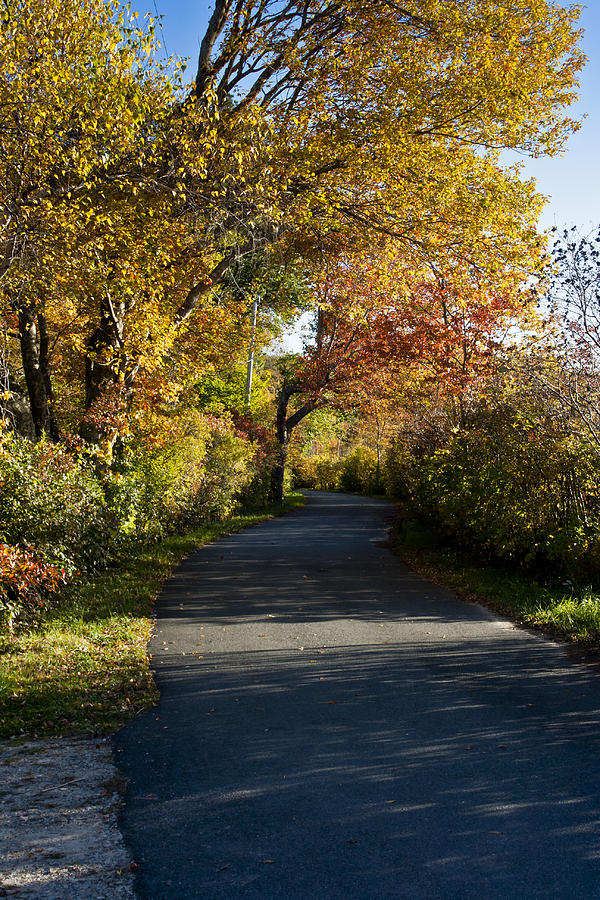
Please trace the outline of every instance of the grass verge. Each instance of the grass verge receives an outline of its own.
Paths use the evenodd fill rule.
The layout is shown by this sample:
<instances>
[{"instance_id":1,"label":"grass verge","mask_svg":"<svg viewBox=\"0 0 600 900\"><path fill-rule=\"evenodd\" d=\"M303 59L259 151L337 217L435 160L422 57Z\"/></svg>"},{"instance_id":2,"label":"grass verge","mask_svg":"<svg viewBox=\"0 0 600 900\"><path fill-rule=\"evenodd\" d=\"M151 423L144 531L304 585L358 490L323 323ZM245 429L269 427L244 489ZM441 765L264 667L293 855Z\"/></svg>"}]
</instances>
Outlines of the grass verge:
<instances>
[{"instance_id":1,"label":"grass verge","mask_svg":"<svg viewBox=\"0 0 600 900\"><path fill-rule=\"evenodd\" d=\"M103 732L115 730L136 713L151 705L157 696L145 648L151 632L154 602L162 584L179 561L196 548L300 505L304 502L302 495L293 493L283 506L256 514L236 516L224 522L208 524L191 533L172 536L157 544L143 549L113 569L75 582L65 591L58 607L28 630L0 639L0 737L58 734L68 732Z\"/></svg>"},{"instance_id":2,"label":"grass verge","mask_svg":"<svg viewBox=\"0 0 600 900\"><path fill-rule=\"evenodd\" d=\"M481 602L494 611L529 627L539 629L559 639L578 643L595 650L600 650L600 596L593 587L577 587L558 582L541 583L526 572L489 565L478 561L445 544L433 530L401 513L392 535L392 545L395 551L407 564L432 581L450 588L464 599Z\"/></svg>"}]
</instances>

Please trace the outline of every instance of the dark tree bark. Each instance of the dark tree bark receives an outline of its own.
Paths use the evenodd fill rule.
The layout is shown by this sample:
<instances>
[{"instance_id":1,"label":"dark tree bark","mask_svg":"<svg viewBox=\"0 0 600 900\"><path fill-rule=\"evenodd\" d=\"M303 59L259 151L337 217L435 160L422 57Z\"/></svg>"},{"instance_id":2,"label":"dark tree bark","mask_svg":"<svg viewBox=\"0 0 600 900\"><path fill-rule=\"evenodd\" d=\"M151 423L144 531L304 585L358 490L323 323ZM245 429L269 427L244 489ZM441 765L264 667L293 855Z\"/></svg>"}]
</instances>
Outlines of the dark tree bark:
<instances>
[{"instance_id":1,"label":"dark tree bark","mask_svg":"<svg viewBox=\"0 0 600 900\"><path fill-rule=\"evenodd\" d=\"M291 431L287 425L287 413L289 401L297 389L291 386L284 385L279 398L276 417L276 431L277 443L276 460L271 474L270 501L274 503L283 503L285 469L287 461Z\"/></svg>"},{"instance_id":2,"label":"dark tree bark","mask_svg":"<svg viewBox=\"0 0 600 900\"><path fill-rule=\"evenodd\" d=\"M270 499L272 503L283 504L285 471L288 456L290 439L294 428L308 415L314 410L327 404L327 399L313 397L292 414L288 415L289 402L293 396L302 392L302 387L297 383L282 386L277 409L276 432L278 445L276 462L271 475Z\"/></svg>"},{"instance_id":3,"label":"dark tree bark","mask_svg":"<svg viewBox=\"0 0 600 900\"><path fill-rule=\"evenodd\" d=\"M21 355L30 408L35 430L36 440L48 435L55 442L59 437L57 424L52 411L53 394L49 366L49 346L47 329L44 314L37 312L34 302L26 305L20 305L17 311Z\"/></svg>"},{"instance_id":4,"label":"dark tree bark","mask_svg":"<svg viewBox=\"0 0 600 900\"><path fill-rule=\"evenodd\" d=\"M40 367L46 394L50 417L50 434L54 441L59 439L58 428L55 419L53 410L55 397L50 372L50 340L46 316L39 311L37 317L39 336Z\"/></svg>"},{"instance_id":5,"label":"dark tree bark","mask_svg":"<svg viewBox=\"0 0 600 900\"><path fill-rule=\"evenodd\" d=\"M140 366L135 357L125 353L123 335L128 307L123 303L115 305L107 291L100 304L100 322L88 340L87 345L85 380L85 411L90 411L94 406L111 388L118 384L124 412L130 413L133 401L135 382ZM80 424L79 431L82 438L91 444L108 443L113 447L119 438L118 427L107 422L103 425L102 416L86 416Z\"/></svg>"},{"instance_id":6,"label":"dark tree bark","mask_svg":"<svg viewBox=\"0 0 600 900\"><path fill-rule=\"evenodd\" d=\"M86 409L90 409L94 402L99 399L107 384L115 381L116 375L116 357L123 344L124 309L116 311L108 295L102 298L100 305L100 323L89 338L87 346L85 382L86 394L85 401Z\"/></svg>"}]
</instances>

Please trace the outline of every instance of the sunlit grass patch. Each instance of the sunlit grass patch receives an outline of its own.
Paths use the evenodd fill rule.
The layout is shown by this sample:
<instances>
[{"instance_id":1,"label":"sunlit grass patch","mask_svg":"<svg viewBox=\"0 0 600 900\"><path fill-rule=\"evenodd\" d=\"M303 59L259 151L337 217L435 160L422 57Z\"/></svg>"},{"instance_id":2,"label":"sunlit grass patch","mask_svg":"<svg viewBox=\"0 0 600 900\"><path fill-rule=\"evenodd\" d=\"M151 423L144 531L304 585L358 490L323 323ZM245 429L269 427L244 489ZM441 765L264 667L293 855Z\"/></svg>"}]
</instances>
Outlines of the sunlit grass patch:
<instances>
[{"instance_id":1,"label":"sunlit grass patch","mask_svg":"<svg viewBox=\"0 0 600 900\"><path fill-rule=\"evenodd\" d=\"M540 604L527 618L533 624L542 624L550 626L559 633L586 643L600 647L600 597L590 591L581 596L564 596L548 604Z\"/></svg>"},{"instance_id":2,"label":"sunlit grass patch","mask_svg":"<svg viewBox=\"0 0 600 900\"><path fill-rule=\"evenodd\" d=\"M34 626L20 633L0 636L0 737L64 733L68 731L103 732L115 730L137 712L149 707L156 700L157 694L150 670L146 647L151 631L154 602L164 580L181 559L199 546L269 518L281 510L274 510L258 514L238 516L224 522L209 524L189 534L171 537L124 560L118 568L72 583L62 596L61 603ZM287 510L304 502L302 496L294 493L285 504Z\"/></svg>"},{"instance_id":3,"label":"sunlit grass patch","mask_svg":"<svg viewBox=\"0 0 600 900\"><path fill-rule=\"evenodd\" d=\"M2 736L24 733L58 733L73 728L82 731L102 731L116 727L133 713L152 702L155 690L146 660L145 647L150 631L150 620L139 617L126 624L117 617L107 621L107 631L114 627L114 635L96 635L96 627L83 624L70 633L65 630L73 627L70 619L67 625L56 620L51 627L19 636L4 653L0 662L2 689L0 696L1 723L0 727Z\"/></svg>"}]
</instances>

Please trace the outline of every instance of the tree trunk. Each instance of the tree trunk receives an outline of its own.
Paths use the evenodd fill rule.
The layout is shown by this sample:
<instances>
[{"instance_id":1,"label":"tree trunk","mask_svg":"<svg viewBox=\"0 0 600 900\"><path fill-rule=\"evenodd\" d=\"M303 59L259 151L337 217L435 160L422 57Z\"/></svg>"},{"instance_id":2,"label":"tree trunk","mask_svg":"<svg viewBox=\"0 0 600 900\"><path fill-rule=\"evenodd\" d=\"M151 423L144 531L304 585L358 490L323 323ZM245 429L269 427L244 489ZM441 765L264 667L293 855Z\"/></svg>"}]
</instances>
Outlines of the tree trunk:
<instances>
[{"instance_id":1,"label":"tree trunk","mask_svg":"<svg viewBox=\"0 0 600 900\"><path fill-rule=\"evenodd\" d=\"M139 366L129 365L129 361L123 350L123 335L125 319L127 310L124 304L114 305L108 292L102 298L100 305L100 322L88 340L85 367L85 407L88 412L110 387L120 383L122 387L122 398L124 403L131 399L135 379ZM79 433L88 443L110 445L111 450L119 435L118 430L114 425L103 427L101 415L85 416L79 427Z\"/></svg>"},{"instance_id":2,"label":"tree trunk","mask_svg":"<svg viewBox=\"0 0 600 900\"><path fill-rule=\"evenodd\" d=\"M280 445L277 452L277 460L271 474L270 499L271 503L276 504L283 504L284 496L284 488L285 470L287 461L288 449L288 445Z\"/></svg>"},{"instance_id":3,"label":"tree trunk","mask_svg":"<svg viewBox=\"0 0 600 900\"><path fill-rule=\"evenodd\" d=\"M290 440L293 430L309 413L321 406L326 405L327 400L322 398L312 398L289 417L287 414L289 402L293 395L301 392L300 386L294 384L283 387L280 397L277 410L276 431L278 444L277 457L271 476L270 499L272 503L282 504L284 497L284 480Z\"/></svg>"},{"instance_id":4,"label":"tree trunk","mask_svg":"<svg viewBox=\"0 0 600 900\"><path fill-rule=\"evenodd\" d=\"M50 342L48 329L45 314L38 312L37 318L39 334L39 342L40 368L46 394L48 410L49 410L49 434L53 441L57 442L60 438L59 431L54 412L54 394L50 371Z\"/></svg>"},{"instance_id":5,"label":"tree trunk","mask_svg":"<svg viewBox=\"0 0 600 900\"><path fill-rule=\"evenodd\" d=\"M90 409L94 402L99 399L108 383L114 383L117 374L115 365L118 352L122 345L123 315L118 319L109 297L104 297L101 302L100 313L100 323L89 339L87 346L85 381L86 395L85 401L86 409Z\"/></svg>"},{"instance_id":6,"label":"tree trunk","mask_svg":"<svg viewBox=\"0 0 600 900\"><path fill-rule=\"evenodd\" d=\"M287 409L293 390L289 387L284 387L278 403L276 421L276 435L278 444L276 461L271 474L270 502L282 505L284 497L284 480L291 432L287 426Z\"/></svg>"},{"instance_id":7,"label":"tree trunk","mask_svg":"<svg viewBox=\"0 0 600 900\"><path fill-rule=\"evenodd\" d=\"M42 313L36 314L35 304L18 307L18 327L22 361L31 412L35 430L36 440L48 435L54 441L58 440L58 428L51 409L52 393L48 355L48 338L45 320Z\"/></svg>"}]
</instances>

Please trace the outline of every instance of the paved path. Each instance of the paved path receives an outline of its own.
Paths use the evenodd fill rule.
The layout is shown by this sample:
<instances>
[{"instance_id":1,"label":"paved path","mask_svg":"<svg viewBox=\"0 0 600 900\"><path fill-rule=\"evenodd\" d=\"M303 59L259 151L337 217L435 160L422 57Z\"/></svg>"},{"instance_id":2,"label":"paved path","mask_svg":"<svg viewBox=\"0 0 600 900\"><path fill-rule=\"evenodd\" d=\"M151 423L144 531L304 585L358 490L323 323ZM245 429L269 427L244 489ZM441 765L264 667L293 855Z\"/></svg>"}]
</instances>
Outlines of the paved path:
<instances>
[{"instance_id":1,"label":"paved path","mask_svg":"<svg viewBox=\"0 0 600 900\"><path fill-rule=\"evenodd\" d=\"M600 674L571 660L559 646L497 621L478 605L461 602L407 570L381 543L393 508L381 501L314 492L304 508L199 550L178 569L161 594L157 631L151 647L162 698L155 710L133 722L116 737L117 761L131 781L122 826L137 863L139 897L172 900L234 898L341 900L388 898L600 898Z\"/></svg>"}]
</instances>

